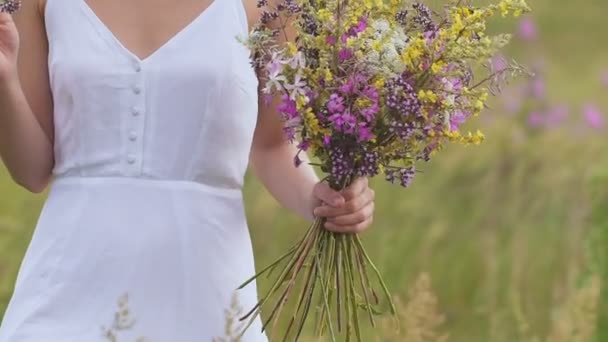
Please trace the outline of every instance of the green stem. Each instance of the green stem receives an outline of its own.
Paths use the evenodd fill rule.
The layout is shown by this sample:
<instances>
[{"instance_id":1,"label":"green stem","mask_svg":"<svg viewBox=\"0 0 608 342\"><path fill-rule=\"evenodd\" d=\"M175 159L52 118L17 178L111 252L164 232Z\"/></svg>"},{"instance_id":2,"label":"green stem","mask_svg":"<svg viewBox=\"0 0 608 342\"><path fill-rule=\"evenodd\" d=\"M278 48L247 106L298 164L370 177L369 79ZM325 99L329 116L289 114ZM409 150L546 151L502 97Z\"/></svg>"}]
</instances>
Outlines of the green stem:
<instances>
[{"instance_id":1,"label":"green stem","mask_svg":"<svg viewBox=\"0 0 608 342\"><path fill-rule=\"evenodd\" d=\"M367 253L364 248L359 237L360 236L355 235L355 239L356 245L365 258L368 263L372 269L375 273L381 285L390 307L391 313L392 315L396 315L396 309L393 301L389 291L379 271L372 261Z\"/></svg>"},{"instance_id":2,"label":"green stem","mask_svg":"<svg viewBox=\"0 0 608 342\"><path fill-rule=\"evenodd\" d=\"M280 318L280 314L293 288L296 279L299 274L310 251L318 239L320 230L317 223L313 229L315 230L312 237L308 239L307 244L300 255L295 265L295 269L293 270L291 278L279 300L277 302L266 322L262 327L262 331L264 331L267 325L272 321L275 316ZM273 337L277 324L278 318L273 325Z\"/></svg>"},{"instance_id":3,"label":"green stem","mask_svg":"<svg viewBox=\"0 0 608 342\"><path fill-rule=\"evenodd\" d=\"M359 276L360 284L363 290L365 301L366 307L372 327L375 327L375 320L374 320L370 297L368 290L371 286L370 285L369 277L366 269L365 268L363 257L359 252L358 254L356 248L354 252L355 256L355 259ZM351 239L354 244L354 239L352 236Z\"/></svg>"},{"instance_id":4,"label":"green stem","mask_svg":"<svg viewBox=\"0 0 608 342\"><path fill-rule=\"evenodd\" d=\"M342 255L342 244L341 242L342 238L341 234L336 234L336 253L335 262L336 268L335 272L336 288L336 301L337 305L336 309L337 313L337 322L338 332L341 332L341 289L340 275L341 271Z\"/></svg>"},{"instance_id":5,"label":"green stem","mask_svg":"<svg viewBox=\"0 0 608 342\"><path fill-rule=\"evenodd\" d=\"M357 309L358 309L355 289L356 285L353 273L354 271L354 265L352 261L353 243L352 236L348 235L347 238L346 250L347 262L347 266L346 268L349 279L349 286L351 294L351 302L353 318L354 327L356 336L358 342L362 342L358 314Z\"/></svg>"},{"instance_id":6,"label":"green stem","mask_svg":"<svg viewBox=\"0 0 608 342\"><path fill-rule=\"evenodd\" d=\"M330 335L332 342L335 342L335 336L332 323L331 316L330 308L329 304L328 299L326 288L325 286L321 286L322 294L324 300L323 302L325 309L325 310L327 317L327 321L330 332ZM325 283L323 277L323 275L320 269L320 264L321 264L319 255L317 255L317 261L315 264L319 272L319 274L321 278L320 280L322 284Z\"/></svg>"},{"instance_id":7,"label":"green stem","mask_svg":"<svg viewBox=\"0 0 608 342\"><path fill-rule=\"evenodd\" d=\"M306 279L303 291L299 301L295 309L287 329L285 333L284 341L286 341L290 331L293 326L303 304L310 287L311 281L316 271L313 271L317 268L312 266L309 268ZM318 247L320 250L323 246L323 237L321 237L320 242ZM316 262L314 257L311 263ZM321 231L321 236L323 233Z\"/></svg>"},{"instance_id":8,"label":"green stem","mask_svg":"<svg viewBox=\"0 0 608 342\"><path fill-rule=\"evenodd\" d=\"M325 281L321 282L323 288L325 288L328 293L328 302L332 303L331 302L334 291L335 293L335 288L331 282L332 276L333 271L334 273L336 250L336 241L334 233L328 231L327 234L330 244L324 256L325 273ZM318 316L316 334L319 336L323 335L324 331L325 323L325 316L327 312L323 309ZM323 302L323 298L320 298L320 307L322 307Z\"/></svg>"},{"instance_id":9,"label":"green stem","mask_svg":"<svg viewBox=\"0 0 608 342\"><path fill-rule=\"evenodd\" d=\"M255 319L260 313L261 309L264 305L269 299L278 289L283 282L285 278L290 271L306 245L307 238L315 231L315 224L313 224L307 231L304 237L298 245L296 253L294 253L287 265L283 270L279 277L276 280L269 291L266 294L250 311L240 318L240 321L246 320L249 316L250 317L249 321L242 331L239 337L242 338L245 332L253 323Z\"/></svg>"}]
</instances>

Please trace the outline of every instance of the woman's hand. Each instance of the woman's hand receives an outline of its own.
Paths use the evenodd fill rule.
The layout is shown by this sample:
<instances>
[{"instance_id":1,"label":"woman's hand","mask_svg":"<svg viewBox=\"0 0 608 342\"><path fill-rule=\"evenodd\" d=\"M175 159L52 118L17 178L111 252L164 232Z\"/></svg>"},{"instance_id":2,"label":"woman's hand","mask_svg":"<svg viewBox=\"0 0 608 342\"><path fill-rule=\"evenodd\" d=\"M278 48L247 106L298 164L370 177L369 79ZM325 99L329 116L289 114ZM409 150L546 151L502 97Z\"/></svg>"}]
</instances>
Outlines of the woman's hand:
<instances>
[{"instance_id":1,"label":"woman's hand","mask_svg":"<svg viewBox=\"0 0 608 342\"><path fill-rule=\"evenodd\" d=\"M313 195L321 204L313 210L315 217L323 217L327 219L325 226L328 230L341 233L359 233L369 228L373 221L375 192L369 186L367 178L358 178L348 187L340 192L333 190L326 182L321 182L316 185L313 191Z\"/></svg>"}]
</instances>

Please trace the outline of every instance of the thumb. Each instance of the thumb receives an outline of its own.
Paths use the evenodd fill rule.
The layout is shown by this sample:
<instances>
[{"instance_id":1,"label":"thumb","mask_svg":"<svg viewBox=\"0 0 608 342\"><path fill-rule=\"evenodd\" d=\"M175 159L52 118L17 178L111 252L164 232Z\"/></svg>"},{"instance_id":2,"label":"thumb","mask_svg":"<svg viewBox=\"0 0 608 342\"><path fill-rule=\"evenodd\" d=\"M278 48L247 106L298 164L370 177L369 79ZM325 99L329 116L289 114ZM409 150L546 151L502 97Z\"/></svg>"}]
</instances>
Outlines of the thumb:
<instances>
[{"instance_id":1,"label":"thumb","mask_svg":"<svg viewBox=\"0 0 608 342\"><path fill-rule=\"evenodd\" d=\"M319 199L323 202L333 207L338 207L342 206L345 202L345 198L338 192L334 190L325 182L319 182L315 187L313 191L314 196Z\"/></svg>"}]
</instances>

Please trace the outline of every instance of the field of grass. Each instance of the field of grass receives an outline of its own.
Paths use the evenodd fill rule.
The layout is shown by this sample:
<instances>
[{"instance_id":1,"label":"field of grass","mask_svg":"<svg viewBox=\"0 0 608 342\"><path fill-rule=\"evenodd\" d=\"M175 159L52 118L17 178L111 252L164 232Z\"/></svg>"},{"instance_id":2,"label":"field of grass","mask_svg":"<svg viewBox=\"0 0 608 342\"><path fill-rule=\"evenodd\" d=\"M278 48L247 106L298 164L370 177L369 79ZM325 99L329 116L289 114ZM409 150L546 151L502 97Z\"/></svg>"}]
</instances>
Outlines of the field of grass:
<instances>
[{"instance_id":1,"label":"field of grass","mask_svg":"<svg viewBox=\"0 0 608 342\"><path fill-rule=\"evenodd\" d=\"M530 0L541 38L535 43L514 42L508 53L524 63L542 58L545 66L548 101L571 104L570 119L560 127L532 131L523 116L504 113L498 104L472 125L481 126L488 140L480 147L451 147L443 151L429 164L421 167L423 171L409 190L393 187L380 180L372 182L378 193L375 228L364 235L364 241L372 258L384 274L391 292L403 303L402 314L405 328L398 335L388 326L373 335L368 331L366 340L391 341L421 342L439 340L430 337L417 340L414 329L426 330L434 316L443 315L443 323L437 328L438 336L448 332L450 341L466 342L537 341L591 341L594 315L598 312L599 296L598 278L601 271L597 254L602 251L600 228L608 226L608 141L605 131L591 129L582 124L581 106L590 101L608 111L608 88L600 84L600 71L608 68L608 47L603 33L608 32L608 2L601 0L570 1ZM0 171L0 313L7 303L18 267L32 232L44 196L33 196L13 185L4 171ZM247 207L258 266L264 266L288 247L304 231L305 223L279 206L254 179L250 178L246 190ZM407 295L421 274L429 275L430 288L425 287L424 276L412 298ZM505 28L516 29L515 25L504 23ZM262 282L259 287L264 290L268 284Z\"/></svg>"}]
</instances>

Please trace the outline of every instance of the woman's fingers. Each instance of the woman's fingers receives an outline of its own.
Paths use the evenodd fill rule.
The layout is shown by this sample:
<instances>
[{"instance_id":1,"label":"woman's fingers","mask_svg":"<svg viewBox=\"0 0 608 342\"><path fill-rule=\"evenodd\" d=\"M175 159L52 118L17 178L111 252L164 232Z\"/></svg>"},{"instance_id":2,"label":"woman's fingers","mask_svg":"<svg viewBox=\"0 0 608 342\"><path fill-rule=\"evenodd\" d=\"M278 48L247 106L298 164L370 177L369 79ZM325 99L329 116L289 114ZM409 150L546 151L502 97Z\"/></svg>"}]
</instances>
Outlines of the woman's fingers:
<instances>
[{"instance_id":1,"label":"woman's fingers","mask_svg":"<svg viewBox=\"0 0 608 342\"><path fill-rule=\"evenodd\" d=\"M332 207L338 207L343 206L346 201L343 195L336 191L331 188L328 184L324 182L320 182L314 187L313 191L313 195L319 200L323 203L328 205Z\"/></svg>"},{"instance_id":2,"label":"woman's fingers","mask_svg":"<svg viewBox=\"0 0 608 342\"><path fill-rule=\"evenodd\" d=\"M364 192L353 198L340 207L334 207L327 205L323 205L318 207L314 209L314 215L318 217L323 217L330 218L340 216L347 215L355 213L360 210L371 202L373 202L375 197L375 193L371 188L367 188Z\"/></svg>"},{"instance_id":3,"label":"woman's fingers","mask_svg":"<svg viewBox=\"0 0 608 342\"><path fill-rule=\"evenodd\" d=\"M343 226L337 225L331 222L327 222L325 227L329 230L334 232L341 233L359 233L364 231L372 225L373 221L373 216L362 222L356 224Z\"/></svg>"}]
</instances>

